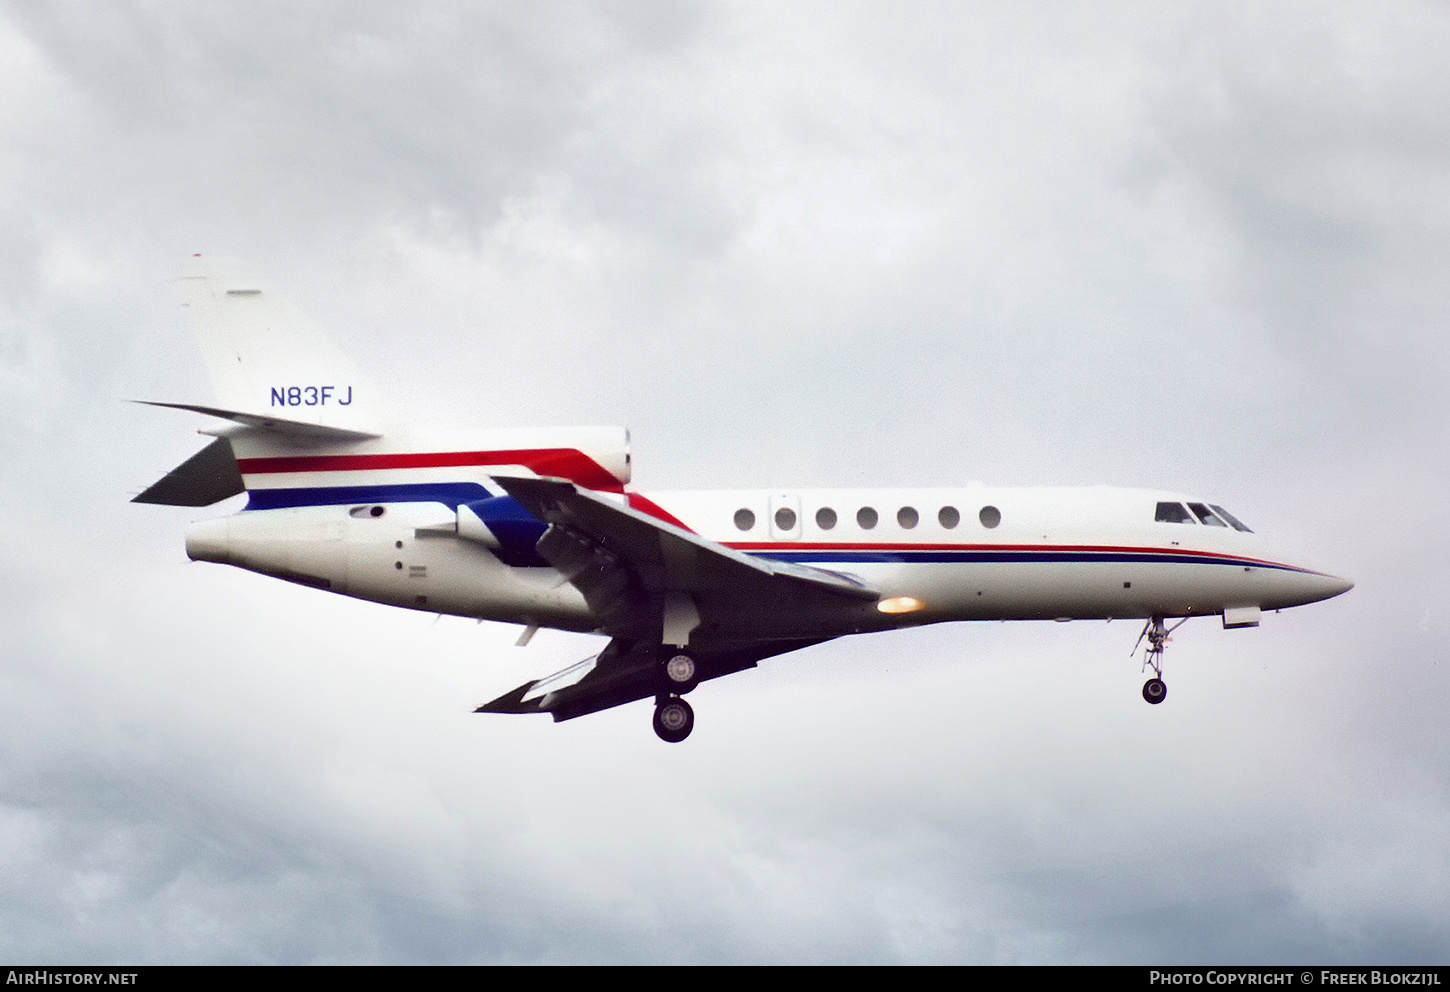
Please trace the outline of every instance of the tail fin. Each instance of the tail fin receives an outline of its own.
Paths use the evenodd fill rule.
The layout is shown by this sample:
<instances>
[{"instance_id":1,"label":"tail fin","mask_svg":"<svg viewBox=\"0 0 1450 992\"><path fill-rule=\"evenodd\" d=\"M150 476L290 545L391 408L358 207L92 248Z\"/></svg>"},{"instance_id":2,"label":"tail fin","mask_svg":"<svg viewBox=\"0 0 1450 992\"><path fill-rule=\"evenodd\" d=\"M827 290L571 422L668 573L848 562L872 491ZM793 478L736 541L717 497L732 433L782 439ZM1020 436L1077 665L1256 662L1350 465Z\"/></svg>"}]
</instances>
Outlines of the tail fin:
<instances>
[{"instance_id":1,"label":"tail fin","mask_svg":"<svg viewBox=\"0 0 1450 992\"><path fill-rule=\"evenodd\" d=\"M555 428L478 431L447 435L417 434L395 420L370 382L299 313L241 263L193 258L182 272L183 290L217 397L215 405L190 402L151 402L233 421L234 425L207 431L219 438L138 496L135 502L205 506L243 491L249 493L248 510L374 502L439 502L454 506L500 495L492 474L559 476L588 488L620 493L630 476L629 436L623 428Z\"/></svg>"},{"instance_id":2,"label":"tail fin","mask_svg":"<svg viewBox=\"0 0 1450 992\"><path fill-rule=\"evenodd\" d=\"M287 432L289 425L310 425L324 429L317 433L346 432L354 437L380 435L377 422L383 413L378 392L359 370L253 270L236 261L193 257L180 273L184 296L219 404L205 407L194 404L167 404Z\"/></svg>"}]
</instances>

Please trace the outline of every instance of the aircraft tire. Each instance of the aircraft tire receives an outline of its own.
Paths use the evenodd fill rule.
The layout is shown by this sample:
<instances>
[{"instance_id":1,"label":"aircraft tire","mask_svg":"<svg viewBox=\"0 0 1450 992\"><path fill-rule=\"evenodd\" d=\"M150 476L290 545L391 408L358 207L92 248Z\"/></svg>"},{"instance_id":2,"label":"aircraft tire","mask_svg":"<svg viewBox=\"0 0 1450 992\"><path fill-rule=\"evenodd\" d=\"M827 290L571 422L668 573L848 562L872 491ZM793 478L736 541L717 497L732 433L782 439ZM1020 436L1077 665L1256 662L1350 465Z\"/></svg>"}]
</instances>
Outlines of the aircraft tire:
<instances>
[{"instance_id":1,"label":"aircraft tire","mask_svg":"<svg viewBox=\"0 0 1450 992\"><path fill-rule=\"evenodd\" d=\"M670 743L680 743L689 736L693 728L694 719L693 710L686 701L673 695L657 705L654 714L653 723L656 734L663 740Z\"/></svg>"},{"instance_id":2,"label":"aircraft tire","mask_svg":"<svg viewBox=\"0 0 1450 992\"><path fill-rule=\"evenodd\" d=\"M667 660L664 666L665 675L672 691L679 693L687 692L694 688L698 681L698 667L696 662L690 655L683 653L676 653Z\"/></svg>"},{"instance_id":3,"label":"aircraft tire","mask_svg":"<svg viewBox=\"0 0 1450 992\"><path fill-rule=\"evenodd\" d=\"M1156 705L1164 701L1167 692L1166 685L1161 679L1155 678L1145 682L1142 692L1143 697L1148 703Z\"/></svg>"}]
</instances>

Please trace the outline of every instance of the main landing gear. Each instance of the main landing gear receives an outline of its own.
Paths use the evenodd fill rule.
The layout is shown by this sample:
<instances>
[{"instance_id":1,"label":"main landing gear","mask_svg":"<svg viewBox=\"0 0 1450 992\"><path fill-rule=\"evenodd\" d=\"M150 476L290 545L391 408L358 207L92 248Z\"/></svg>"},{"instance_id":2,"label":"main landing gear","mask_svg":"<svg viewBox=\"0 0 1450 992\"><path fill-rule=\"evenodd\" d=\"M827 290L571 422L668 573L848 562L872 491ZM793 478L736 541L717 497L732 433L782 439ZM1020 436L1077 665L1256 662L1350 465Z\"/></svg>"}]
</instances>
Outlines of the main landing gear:
<instances>
[{"instance_id":1,"label":"main landing gear","mask_svg":"<svg viewBox=\"0 0 1450 992\"><path fill-rule=\"evenodd\" d=\"M666 658L662 666L666 691L657 695L653 724L656 734L663 740L670 743L677 743L686 739L693 729L694 717L693 710L681 696L695 687L698 682L698 668L694 659L686 653L667 647L665 651Z\"/></svg>"},{"instance_id":2,"label":"main landing gear","mask_svg":"<svg viewBox=\"0 0 1450 992\"><path fill-rule=\"evenodd\" d=\"M662 695L657 697L653 723L656 734L663 740L670 743L680 743L688 737L693 728L694 718L693 710L685 700L677 696L669 695Z\"/></svg>"},{"instance_id":3,"label":"main landing gear","mask_svg":"<svg viewBox=\"0 0 1450 992\"><path fill-rule=\"evenodd\" d=\"M694 688L698 680L698 674L696 662L692 657L684 653L674 653L665 663L664 668L665 674L672 690L678 693L685 693Z\"/></svg>"},{"instance_id":4,"label":"main landing gear","mask_svg":"<svg viewBox=\"0 0 1450 992\"><path fill-rule=\"evenodd\" d=\"M1144 657L1144 669L1152 668L1154 677L1145 682L1142 691L1143 698L1150 704L1159 704L1166 698L1167 688L1162 679L1162 660L1166 644L1172 631L1183 624L1188 618L1184 617L1170 627L1165 627L1164 618L1155 616L1148 620L1130 655L1137 652L1138 647L1146 637L1148 644Z\"/></svg>"}]
</instances>

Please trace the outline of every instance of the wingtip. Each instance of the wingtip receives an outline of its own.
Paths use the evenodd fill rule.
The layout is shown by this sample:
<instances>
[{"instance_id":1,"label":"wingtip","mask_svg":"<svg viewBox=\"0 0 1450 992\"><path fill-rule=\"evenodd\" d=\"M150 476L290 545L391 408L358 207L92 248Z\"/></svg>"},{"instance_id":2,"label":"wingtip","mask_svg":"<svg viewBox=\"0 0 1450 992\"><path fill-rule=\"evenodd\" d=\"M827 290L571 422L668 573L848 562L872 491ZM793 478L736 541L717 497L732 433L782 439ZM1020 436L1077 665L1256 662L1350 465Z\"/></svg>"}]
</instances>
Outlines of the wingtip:
<instances>
[{"instance_id":1,"label":"wingtip","mask_svg":"<svg viewBox=\"0 0 1450 992\"><path fill-rule=\"evenodd\" d=\"M532 703L524 703L524 697L531 688L536 684L537 680L526 683L507 693L476 708L473 713L528 713L541 712L537 706Z\"/></svg>"}]
</instances>

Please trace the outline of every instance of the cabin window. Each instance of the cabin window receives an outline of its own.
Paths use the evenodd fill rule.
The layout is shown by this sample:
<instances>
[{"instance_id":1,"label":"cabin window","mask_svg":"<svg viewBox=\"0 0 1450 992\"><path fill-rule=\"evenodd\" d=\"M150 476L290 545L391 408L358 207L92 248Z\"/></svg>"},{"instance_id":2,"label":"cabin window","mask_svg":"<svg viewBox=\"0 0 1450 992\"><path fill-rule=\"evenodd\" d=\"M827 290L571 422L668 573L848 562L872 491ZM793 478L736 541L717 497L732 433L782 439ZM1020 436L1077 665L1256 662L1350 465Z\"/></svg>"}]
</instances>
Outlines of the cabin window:
<instances>
[{"instance_id":1,"label":"cabin window","mask_svg":"<svg viewBox=\"0 0 1450 992\"><path fill-rule=\"evenodd\" d=\"M912 529L919 523L919 516L918 512L914 507L906 506L899 509L897 516L898 524L904 529Z\"/></svg>"},{"instance_id":2,"label":"cabin window","mask_svg":"<svg viewBox=\"0 0 1450 992\"><path fill-rule=\"evenodd\" d=\"M979 515L979 520L984 527L990 529L996 528L1001 523L1001 514L999 509L994 506L988 505L981 508Z\"/></svg>"},{"instance_id":3,"label":"cabin window","mask_svg":"<svg viewBox=\"0 0 1450 992\"><path fill-rule=\"evenodd\" d=\"M1227 527L1227 525L1204 504L1200 503L1188 503L1189 507L1203 524L1210 526L1221 527Z\"/></svg>"},{"instance_id":4,"label":"cabin window","mask_svg":"<svg viewBox=\"0 0 1450 992\"><path fill-rule=\"evenodd\" d=\"M748 531L754 527L756 520L755 515L752 510L745 508L741 508L736 511L733 518L736 527L742 531Z\"/></svg>"},{"instance_id":5,"label":"cabin window","mask_svg":"<svg viewBox=\"0 0 1450 992\"><path fill-rule=\"evenodd\" d=\"M1253 533L1250 528L1222 507L1218 505L1210 505L1212 509L1222 518L1228 522L1235 530L1248 533Z\"/></svg>"},{"instance_id":6,"label":"cabin window","mask_svg":"<svg viewBox=\"0 0 1450 992\"><path fill-rule=\"evenodd\" d=\"M1155 522L1181 523L1190 524L1196 522L1182 504L1175 502L1159 502L1156 507Z\"/></svg>"},{"instance_id":7,"label":"cabin window","mask_svg":"<svg viewBox=\"0 0 1450 992\"><path fill-rule=\"evenodd\" d=\"M814 516L818 527L823 530L828 530L833 529L837 522L837 514L832 508L826 507L819 508Z\"/></svg>"},{"instance_id":8,"label":"cabin window","mask_svg":"<svg viewBox=\"0 0 1450 992\"><path fill-rule=\"evenodd\" d=\"M946 529L954 529L960 522L960 513L954 506L944 506L939 511L938 516L938 520L941 526Z\"/></svg>"},{"instance_id":9,"label":"cabin window","mask_svg":"<svg viewBox=\"0 0 1450 992\"><path fill-rule=\"evenodd\" d=\"M873 508L869 507L861 507L858 511L856 517L858 525L863 529L869 530L874 528L877 524L879 519L877 511Z\"/></svg>"},{"instance_id":10,"label":"cabin window","mask_svg":"<svg viewBox=\"0 0 1450 992\"><path fill-rule=\"evenodd\" d=\"M782 506L775 511L774 520L777 530L785 531L789 531L795 528L797 521L797 516L794 510L789 507Z\"/></svg>"},{"instance_id":11,"label":"cabin window","mask_svg":"<svg viewBox=\"0 0 1450 992\"><path fill-rule=\"evenodd\" d=\"M379 517L385 513L385 508L382 506L362 506L354 507L349 510L349 515L354 518Z\"/></svg>"}]
</instances>

